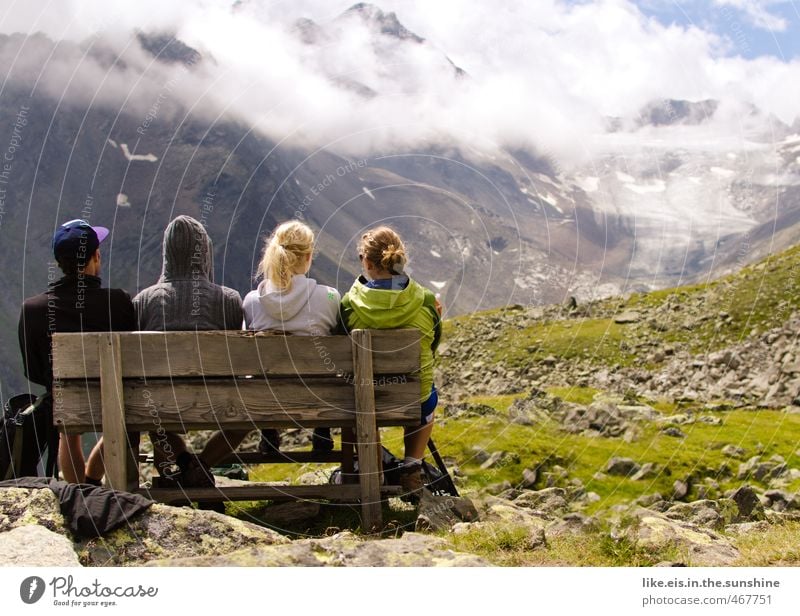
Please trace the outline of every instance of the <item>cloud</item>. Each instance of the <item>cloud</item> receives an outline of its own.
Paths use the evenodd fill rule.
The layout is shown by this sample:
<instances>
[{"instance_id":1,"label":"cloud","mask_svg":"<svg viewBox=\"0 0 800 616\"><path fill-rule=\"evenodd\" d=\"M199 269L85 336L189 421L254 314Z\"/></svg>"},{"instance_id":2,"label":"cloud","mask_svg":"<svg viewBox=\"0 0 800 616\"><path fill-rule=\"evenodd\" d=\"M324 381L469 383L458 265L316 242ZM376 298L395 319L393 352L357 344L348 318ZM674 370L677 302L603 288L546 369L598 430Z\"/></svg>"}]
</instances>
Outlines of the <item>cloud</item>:
<instances>
[{"instance_id":1,"label":"cloud","mask_svg":"<svg viewBox=\"0 0 800 616\"><path fill-rule=\"evenodd\" d=\"M752 25L757 28L772 31L778 31L782 32L786 30L788 26L787 20L782 17L771 12L772 7L779 5L786 4L786 0L715 0L715 4L719 6L728 6L736 8L745 14Z\"/></svg>"},{"instance_id":2,"label":"cloud","mask_svg":"<svg viewBox=\"0 0 800 616\"><path fill-rule=\"evenodd\" d=\"M351 2L304 0L293 2L239 2L235 9L222 0L196 0L189 11L184 3L69 0L58 4L30 1L3 14L0 31L44 32L51 38L111 49L124 58L124 65L108 66L91 54L4 53L13 78L42 73L41 86L54 96L117 106L140 114L179 73L179 67L156 62L140 49L132 31L169 31L202 52L205 60L180 76L180 86L170 94L195 113L211 118L228 117L244 122L274 139L354 154L420 148L436 144L463 144L483 151L502 146L532 148L565 161L579 161L591 154L591 136L603 131L607 116L633 117L646 103L665 98L696 100L715 98L744 113L754 104L790 123L794 118L800 72L798 64L769 59L747 60L725 56L725 41L700 27L667 26L646 17L629 0L601 0L576 4L550 0L533 3L517 0L496 4L450 0L384 0L381 9L396 12L401 23L427 40L422 44L385 35L356 15L340 18ZM321 27L315 45L304 42L295 20L310 17ZM718 128L721 134L738 130L736 113ZM450 60L466 71L468 77L459 79ZM744 5L744 0L719 0Z\"/></svg>"}]
</instances>

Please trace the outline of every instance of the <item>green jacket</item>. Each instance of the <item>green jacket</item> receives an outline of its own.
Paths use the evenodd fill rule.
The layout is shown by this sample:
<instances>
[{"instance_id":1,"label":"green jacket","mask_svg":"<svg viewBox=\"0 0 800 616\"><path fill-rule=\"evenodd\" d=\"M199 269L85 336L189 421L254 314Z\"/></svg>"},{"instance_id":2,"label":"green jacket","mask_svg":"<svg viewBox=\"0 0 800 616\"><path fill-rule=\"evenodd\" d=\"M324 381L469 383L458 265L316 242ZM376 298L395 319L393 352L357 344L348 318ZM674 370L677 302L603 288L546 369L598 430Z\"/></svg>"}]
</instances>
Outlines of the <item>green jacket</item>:
<instances>
[{"instance_id":1,"label":"green jacket","mask_svg":"<svg viewBox=\"0 0 800 616\"><path fill-rule=\"evenodd\" d=\"M387 329L416 328L422 333L420 362L422 367L420 371L422 402L429 397L433 383L433 370L436 350L441 336L441 320L435 306L435 297L432 292L411 279L405 289L395 290L368 288L365 279L359 276L342 299L341 306L341 315L343 324L348 331L354 329Z\"/></svg>"}]
</instances>

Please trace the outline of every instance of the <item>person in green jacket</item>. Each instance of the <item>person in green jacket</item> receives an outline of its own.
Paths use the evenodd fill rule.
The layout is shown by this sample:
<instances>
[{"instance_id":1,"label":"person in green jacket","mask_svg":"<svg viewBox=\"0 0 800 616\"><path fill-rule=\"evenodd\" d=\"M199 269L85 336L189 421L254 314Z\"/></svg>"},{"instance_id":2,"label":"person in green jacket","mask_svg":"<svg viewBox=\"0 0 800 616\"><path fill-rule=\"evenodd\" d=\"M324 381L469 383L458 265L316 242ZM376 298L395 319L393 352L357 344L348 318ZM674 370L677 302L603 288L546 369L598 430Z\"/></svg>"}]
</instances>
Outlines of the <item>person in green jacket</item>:
<instances>
[{"instance_id":1,"label":"person in green jacket","mask_svg":"<svg viewBox=\"0 0 800 616\"><path fill-rule=\"evenodd\" d=\"M419 499L423 485L422 474L422 459L433 428L433 415L438 402L438 394L433 382L433 370L436 350L441 336L441 306L432 292L413 280L403 272L408 259L400 235L388 227L382 226L365 232L357 246L364 274L358 277L342 300L341 317L346 329L378 329L417 328L421 333L421 368L419 373L421 384L421 422L419 427L406 427L404 436L405 456L401 474L401 483L407 500L415 501Z\"/></svg>"}]
</instances>

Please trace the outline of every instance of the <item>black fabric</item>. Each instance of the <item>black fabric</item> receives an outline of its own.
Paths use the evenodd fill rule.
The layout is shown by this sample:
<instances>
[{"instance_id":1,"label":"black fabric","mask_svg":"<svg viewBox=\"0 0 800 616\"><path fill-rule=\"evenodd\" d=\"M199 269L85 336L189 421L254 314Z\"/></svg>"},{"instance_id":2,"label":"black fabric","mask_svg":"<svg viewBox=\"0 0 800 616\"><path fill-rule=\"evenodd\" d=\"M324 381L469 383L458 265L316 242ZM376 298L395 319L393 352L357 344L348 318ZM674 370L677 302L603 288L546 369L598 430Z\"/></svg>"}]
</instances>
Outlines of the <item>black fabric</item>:
<instances>
[{"instance_id":1,"label":"black fabric","mask_svg":"<svg viewBox=\"0 0 800 616\"><path fill-rule=\"evenodd\" d=\"M67 521L69 530L77 537L82 538L98 537L131 522L133 518L150 507L155 502L139 495L86 484L73 484L48 478L27 477L19 479L0 481L0 489L4 488L51 489L59 500L61 513Z\"/></svg>"},{"instance_id":2,"label":"black fabric","mask_svg":"<svg viewBox=\"0 0 800 616\"><path fill-rule=\"evenodd\" d=\"M57 441L53 444L51 436L57 431L51 429L52 423L52 402L50 396L46 394L37 398L29 394L21 394L8 400L3 410L3 415L0 421L0 479L31 476L37 475L38 464L45 450L48 450L47 476L52 476L55 464ZM35 408L31 413L22 413L36 402Z\"/></svg>"},{"instance_id":3,"label":"black fabric","mask_svg":"<svg viewBox=\"0 0 800 616\"><path fill-rule=\"evenodd\" d=\"M19 341L25 375L31 381L52 390L51 344L50 335L57 332L80 332L131 331L136 329L136 318L134 308L128 293L121 289L101 288L101 279L93 276L84 275L80 276L66 276L51 284L45 293L26 299L22 306L18 328Z\"/></svg>"}]
</instances>

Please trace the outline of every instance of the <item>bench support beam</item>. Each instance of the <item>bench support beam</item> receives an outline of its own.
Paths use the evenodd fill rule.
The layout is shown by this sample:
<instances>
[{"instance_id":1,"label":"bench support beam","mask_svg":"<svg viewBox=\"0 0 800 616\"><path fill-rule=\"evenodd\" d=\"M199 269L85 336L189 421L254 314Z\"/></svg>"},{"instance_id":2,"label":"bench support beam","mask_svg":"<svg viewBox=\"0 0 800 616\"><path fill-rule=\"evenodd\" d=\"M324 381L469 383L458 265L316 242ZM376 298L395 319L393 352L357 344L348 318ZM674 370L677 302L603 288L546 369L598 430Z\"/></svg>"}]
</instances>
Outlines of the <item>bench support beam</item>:
<instances>
[{"instance_id":1,"label":"bench support beam","mask_svg":"<svg viewBox=\"0 0 800 616\"><path fill-rule=\"evenodd\" d=\"M355 390L356 428L361 493L362 527L369 531L382 529L382 522L380 491L380 482L381 470L378 462L379 442L375 411L371 332L367 330L353 330L352 335L352 343L354 370Z\"/></svg>"}]
</instances>

